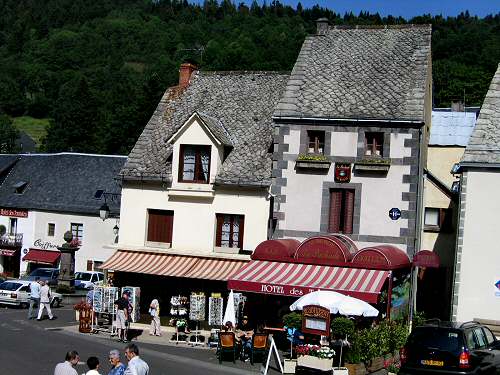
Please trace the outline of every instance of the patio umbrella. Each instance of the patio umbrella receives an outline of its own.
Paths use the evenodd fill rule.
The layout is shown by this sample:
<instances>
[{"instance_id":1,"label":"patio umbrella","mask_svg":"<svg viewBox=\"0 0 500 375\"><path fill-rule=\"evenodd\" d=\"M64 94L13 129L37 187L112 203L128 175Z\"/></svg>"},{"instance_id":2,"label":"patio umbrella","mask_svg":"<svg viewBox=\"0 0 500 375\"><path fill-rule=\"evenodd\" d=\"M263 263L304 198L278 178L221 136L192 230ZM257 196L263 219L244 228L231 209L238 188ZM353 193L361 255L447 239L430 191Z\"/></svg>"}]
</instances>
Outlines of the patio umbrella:
<instances>
[{"instance_id":1,"label":"patio umbrella","mask_svg":"<svg viewBox=\"0 0 500 375\"><path fill-rule=\"evenodd\" d=\"M231 290L228 297L225 313L224 312L223 325L225 325L229 320L234 326L236 325L235 310L234 295L233 290Z\"/></svg>"},{"instance_id":2,"label":"patio umbrella","mask_svg":"<svg viewBox=\"0 0 500 375\"><path fill-rule=\"evenodd\" d=\"M301 297L290 306L290 311L302 310L304 306L311 305L321 306L329 309L331 314L338 314L349 316L357 316L374 317L378 316L379 311L369 304L364 301L332 291L315 291Z\"/></svg>"}]
</instances>

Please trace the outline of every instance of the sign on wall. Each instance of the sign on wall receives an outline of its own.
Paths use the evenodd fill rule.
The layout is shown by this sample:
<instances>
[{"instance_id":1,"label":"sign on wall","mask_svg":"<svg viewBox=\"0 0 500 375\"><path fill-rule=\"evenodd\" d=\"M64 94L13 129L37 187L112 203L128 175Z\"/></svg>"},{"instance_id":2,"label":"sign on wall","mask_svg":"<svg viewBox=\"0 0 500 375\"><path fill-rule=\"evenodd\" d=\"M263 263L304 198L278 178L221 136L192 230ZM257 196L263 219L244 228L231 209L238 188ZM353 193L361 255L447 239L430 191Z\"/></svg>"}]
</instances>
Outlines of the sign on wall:
<instances>
[{"instance_id":1,"label":"sign on wall","mask_svg":"<svg viewBox=\"0 0 500 375\"><path fill-rule=\"evenodd\" d=\"M401 212L399 208L391 208L389 211L389 216L391 219L392 220L398 220L401 216Z\"/></svg>"},{"instance_id":2,"label":"sign on wall","mask_svg":"<svg viewBox=\"0 0 500 375\"><path fill-rule=\"evenodd\" d=\"M34 247L39 249L46 250L52 248L57 249L58 245L54 244L50 242L46 241L45 242L40 239L38 239L34 241Z\"/></svg>"},{"instance_id":3,"label":"sign on wall","mask_svg":"<svg viewBox=\"0 0 500 375\"><path fill-rule=\"evenodd\" d=\"M0 216L5 216L23 218L27 218L28 216L28 211L26 210L12 209L0 208Z\"/></svg>"},{"instance_id":4,"label":"sign on wall","mask_svg":"<svg viewBox=\"0 0 500 375\"><path fill-rule=\"evenodd\" d=\"M350 181L351 177L351 164L339 163L335 163L335 169L334 176L335 182L343 182L345 183Z\"/></svg>"},{"instance_id":5,"label":"sign on wall","mask_svg":"<svg viewBox=\"0 0 500 375\"><path fill-rule=\"evenodd\" d=\"M330 332L330 313L329 309L319 306L313 305L304 306L302 313L303 320L302 321L302 331L305 333L320 335L329 336Z\"/></svg>"},{"instance_id":6,"label":"sign on wall","mask_svg":"<svg viewBox=\"0 0 500 375\"><path fill-rule=\"evenodd\" d=\"M500 279L497 279L495 282L494 287L495 285L495 296L500 297Z\"/></svg>"}]
</instances>

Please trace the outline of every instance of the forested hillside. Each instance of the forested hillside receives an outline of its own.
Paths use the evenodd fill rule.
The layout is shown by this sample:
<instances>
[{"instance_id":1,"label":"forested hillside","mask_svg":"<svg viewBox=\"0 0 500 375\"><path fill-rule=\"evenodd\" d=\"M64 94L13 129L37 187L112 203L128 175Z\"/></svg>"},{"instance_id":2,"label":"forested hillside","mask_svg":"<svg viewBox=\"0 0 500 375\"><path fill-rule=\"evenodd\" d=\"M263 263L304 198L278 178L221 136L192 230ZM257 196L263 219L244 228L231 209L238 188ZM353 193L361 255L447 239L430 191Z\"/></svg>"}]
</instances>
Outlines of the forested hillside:
<instances>
[{"instance_id":1,"label":"forested hillside","mask_svg":"<svg viewBox=\"0 0 500 375\"><path fill-rule=\"evenodd\" d=\"M24 115L52 119L42 147L44 151L69 151L126 154L132 147L166 87L176 83L178 66L183 61L194 61L205 70L291 70L305 35L314 32L316 18L328 17L333 24L433 23L433 54L434 98L436 106L449 106L450 99L465 97L467 105L480 105L500 58L500 14L480 19L465 13L455 18L422 16L409 20L363 13L342 15L317 7L311 9L291 8L274 1L269 5L235 5L229 1L206 0L202 6L176 0L103 0L97 1L75 0L0 0L0 111L12 117ZM0 121L2 128L7 125L6 115Z\"/></svg>"}]
</instances>

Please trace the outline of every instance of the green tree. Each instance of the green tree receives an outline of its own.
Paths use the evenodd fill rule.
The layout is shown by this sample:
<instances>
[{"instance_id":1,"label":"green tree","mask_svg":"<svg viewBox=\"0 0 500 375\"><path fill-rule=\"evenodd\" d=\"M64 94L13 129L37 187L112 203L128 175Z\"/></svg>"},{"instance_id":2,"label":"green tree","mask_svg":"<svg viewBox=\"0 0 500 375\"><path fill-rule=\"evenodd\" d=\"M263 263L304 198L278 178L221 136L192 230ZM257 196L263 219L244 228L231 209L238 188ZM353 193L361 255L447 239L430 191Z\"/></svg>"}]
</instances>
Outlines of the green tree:
<instances>
[{"instance_id":1,"label":"green tree","mask_svg":"<svg viewBox=\"0 0 500 375\"><path fill-rule=\"evenodd\" d=\"M4 154L7 153L15 153L19 151L16 142L19 137L19 133L18 129L14 126L12 121L10 117L4 114L0 114L0 153Z\"/></svg>"}]
</instances>

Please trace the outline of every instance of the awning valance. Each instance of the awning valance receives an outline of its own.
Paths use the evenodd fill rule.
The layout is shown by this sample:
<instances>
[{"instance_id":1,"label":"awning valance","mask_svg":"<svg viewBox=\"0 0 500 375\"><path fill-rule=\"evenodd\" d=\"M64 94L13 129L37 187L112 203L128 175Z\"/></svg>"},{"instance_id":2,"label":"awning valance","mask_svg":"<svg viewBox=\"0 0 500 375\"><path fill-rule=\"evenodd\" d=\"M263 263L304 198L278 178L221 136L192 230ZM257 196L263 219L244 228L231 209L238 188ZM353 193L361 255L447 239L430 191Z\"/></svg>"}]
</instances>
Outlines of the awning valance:
<instances>
[{"instance_id":1,"label":"awning valance","mask_svg":"<svg viewBox=\"0 0 500 375\"><path fill-rule=\"evenodd\" d=\"M196 278L210 280L220 280L227 281L230 276L241 268L247 262L238 260L211 258L188 256L172 255L134 251L117 250L102 266L103 269L108 269L116 271L151 274L163 276Z\"/></svg>"},{"instance_id":2,"label":"awning valance","mask_svg":"<svg viewBox=\"0 0 500 375\"><path fill-rule=\"evenodd\" d=\"M228 289L278 295L298 297L316 290L332 290L361 299L370 303L376 303L381 289L389 275L389 271L315 265L261 261L252 261L244 266L233 276L228 280Z\"/></svg>"},{"instance_id":3,"label":"awning valance","mask_svg":"<svg viewBox=\"0 0 500 375\"><path fill-rule=\"evenodd\" d=\"M30 249L28 253L23 257L23 261L25 261L42 264L50 265L54 265L58 260L60 256L60 251L53 251L37 249Z\"/></svg>"}]
</instances>

